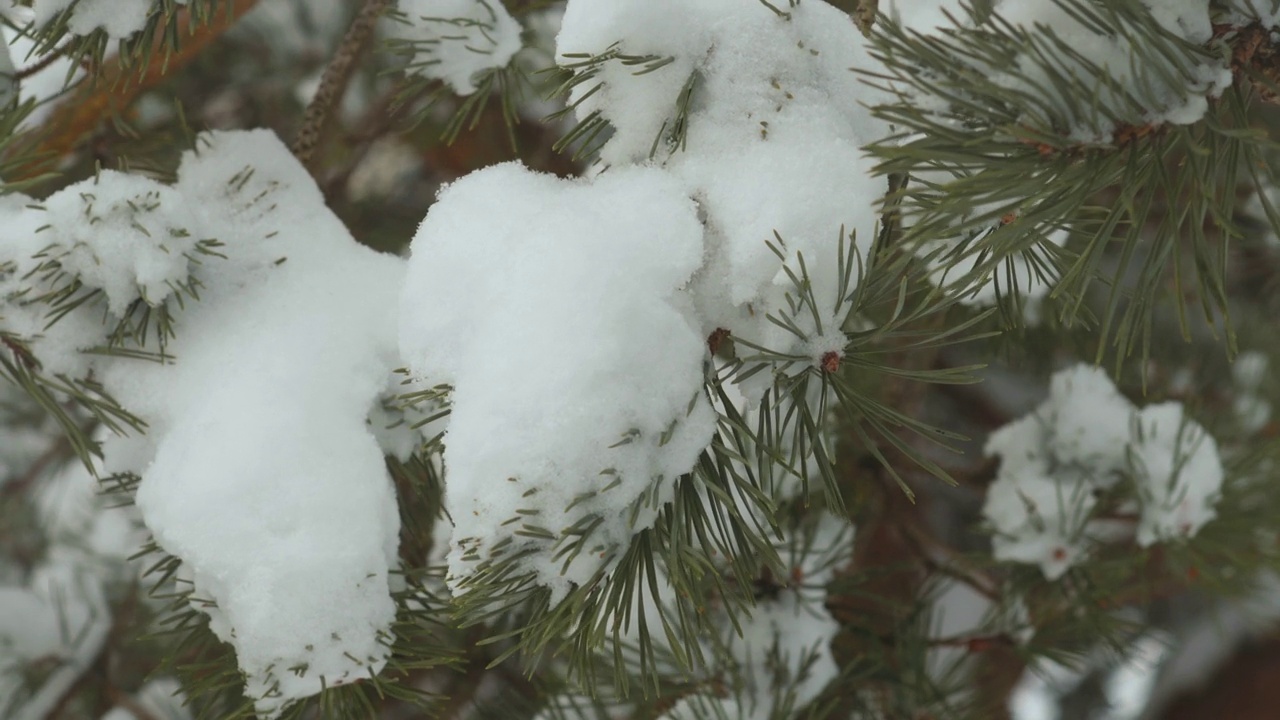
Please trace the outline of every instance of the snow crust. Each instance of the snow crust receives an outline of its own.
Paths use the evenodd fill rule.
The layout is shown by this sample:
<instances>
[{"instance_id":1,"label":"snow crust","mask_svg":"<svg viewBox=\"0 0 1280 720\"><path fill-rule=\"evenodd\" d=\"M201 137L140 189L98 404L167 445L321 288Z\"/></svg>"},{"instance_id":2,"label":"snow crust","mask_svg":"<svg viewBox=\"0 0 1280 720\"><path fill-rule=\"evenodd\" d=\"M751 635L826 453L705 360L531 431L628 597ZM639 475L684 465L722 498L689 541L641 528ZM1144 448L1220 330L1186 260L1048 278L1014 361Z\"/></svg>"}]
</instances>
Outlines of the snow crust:
<instances>
[{"instance_id":1,"label":"snow crust","mask_svg":"<svg viewBox=\"0 0 1280 720\"><path fill-rule=\"evenodd\" d=\"M445 82L459 95L468 95L476 91L475 76L484 71L505 67L522 46L520 25L498 0L399 0L399 8L408 22L389 24L388 35L411 44L414 51L407 71Z\"/></svg>"},{"instance_id":2,"label":"snow crust","mask_svg":"<svg viewBox=\"0 0 1280 720\"><path fill-rule=\"evenodd\" d=\"M1166 402L1138 409L1122 396L1101 369L1079 364L1053 375L1049 397L1033 412L995 431L988 440L985 452L1002 460L996 479L988 489L983 514L994 530L993 548L996 559L1039 565L1047 579L1056 579L1087 556L1090 543L1116 538L1115 521L1097 517L1093 511L1117 506L1100 502L1106 493L1118 489L1125 498L1118 507L1137 513L1137 525L1125 534L1144 546L1191 537L1216 516L1215 507L1225 475L1215 440L1186 414L1180 403Z\"/></svg>"}]
</instances>

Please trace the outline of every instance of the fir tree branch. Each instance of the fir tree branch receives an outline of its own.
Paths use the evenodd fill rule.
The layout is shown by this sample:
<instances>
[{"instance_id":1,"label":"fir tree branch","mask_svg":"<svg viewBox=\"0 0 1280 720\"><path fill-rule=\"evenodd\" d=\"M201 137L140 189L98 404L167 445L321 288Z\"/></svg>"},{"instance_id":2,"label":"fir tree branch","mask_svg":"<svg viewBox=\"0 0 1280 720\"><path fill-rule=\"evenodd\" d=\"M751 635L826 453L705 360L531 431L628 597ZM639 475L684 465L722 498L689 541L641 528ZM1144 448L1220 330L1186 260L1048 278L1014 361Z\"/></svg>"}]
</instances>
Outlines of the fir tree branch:
<instances>
[{"instance_id":1,"label":"fir tree branch","mask_svg":"<svg viewBox=\"0 0 1280 720\"><path fill-rule=\"evenodd\" d=\"M366 0L347 32L323 74L317 92L306 110L302 126L292 148L295 155L304 165L309 165L315 149L319 142L333 107L343 96L358 59L367 45L378 19L391 5L390 0Z\"/></svg>"}]
</instances>

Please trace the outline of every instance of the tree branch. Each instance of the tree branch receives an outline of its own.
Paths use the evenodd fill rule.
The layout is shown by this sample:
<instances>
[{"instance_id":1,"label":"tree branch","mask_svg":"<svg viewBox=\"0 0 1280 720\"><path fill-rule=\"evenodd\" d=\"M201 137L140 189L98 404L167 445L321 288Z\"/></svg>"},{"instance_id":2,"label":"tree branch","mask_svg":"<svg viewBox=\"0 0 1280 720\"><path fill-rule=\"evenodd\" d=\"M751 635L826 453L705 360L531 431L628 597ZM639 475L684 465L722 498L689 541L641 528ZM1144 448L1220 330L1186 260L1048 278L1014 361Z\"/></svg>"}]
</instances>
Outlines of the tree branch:
<instances>
[{"instance_id":1,"label":"tree branch","mask_svg":"<svg viewBox=\"0 0 1280 720\"><path fill-rule=\"evenodd\" d=\"M137 97L166 79L171 73L192 61L238 19L256 4L258 0L231 0L228 11L216 13L206 24L195 24L187 8L178 12L178 32L183 38L182 48L171 54L161 49L140 75L135 65L124 62L118 56L106 61L95 79L80 83L79 87L60 101L39 136L39 143L34 150L35 159L19 168L10 180L32 179L48 169L49 165L72 150L106 119L128 107Z\"/></svg>"}]
</instances>

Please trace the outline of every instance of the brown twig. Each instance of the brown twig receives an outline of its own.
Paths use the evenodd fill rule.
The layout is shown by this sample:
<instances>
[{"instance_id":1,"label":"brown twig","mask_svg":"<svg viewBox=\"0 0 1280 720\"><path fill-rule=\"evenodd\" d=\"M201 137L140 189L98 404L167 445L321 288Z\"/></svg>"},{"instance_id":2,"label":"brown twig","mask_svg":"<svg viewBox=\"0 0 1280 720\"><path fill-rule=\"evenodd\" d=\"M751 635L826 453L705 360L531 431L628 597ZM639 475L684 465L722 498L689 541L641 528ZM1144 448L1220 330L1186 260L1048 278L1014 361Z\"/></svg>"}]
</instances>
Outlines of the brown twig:
<instances>
[{"instance_id":1,"label":"brown twig","mask_svg":"<svg viewBox=\"0 0 1280 720\"><path fill-rule=\"evenodd\" d=\"M918 554L920 559L930 568L965 584L994 603L998 604L1003 600L999 582L981 569L973 566L958 552L934 538L928 531L910 519L901 525L905 538Z\"/></svg>"},{"instance_id":2,"label":"brown twig","mask_svg":"<svg viewBox=\"0 0 1280 720\"><path fill-rule=\"evenodd\" d=\"M6 483L0 493L0 498L15 497L23 493L56 462L69 456L71 445L66 436L60 434L53 441L48 448L25 469L21 475Z\"/></svg>"},{"instance_id":3,"label":"brown twig","mask_svg":"<svg viewBox=\"0 0 1280 720\"><path fill-rule=\"evenodd\" d=\"M14 81L20 81L30 77L42 71L64 56L71 43L68 42L43 55L39 60L32 64L15 72L12 77Z\"/></svg>"},{"instance_id":4,"label":"brown twig","mask_svg":"<svg viewBox=\"0 0 1280 720\"><path fill-rule=\"evenodd\" d=\"M390 0L366 0L322 75L318 90L305 112L302 126L292 148L294 154L303 165L308 165L321 138L332 109L344 93L355 67L355 61L359 58L367 44L378 19L391 4Z\"/></svg>"}]
</instances>

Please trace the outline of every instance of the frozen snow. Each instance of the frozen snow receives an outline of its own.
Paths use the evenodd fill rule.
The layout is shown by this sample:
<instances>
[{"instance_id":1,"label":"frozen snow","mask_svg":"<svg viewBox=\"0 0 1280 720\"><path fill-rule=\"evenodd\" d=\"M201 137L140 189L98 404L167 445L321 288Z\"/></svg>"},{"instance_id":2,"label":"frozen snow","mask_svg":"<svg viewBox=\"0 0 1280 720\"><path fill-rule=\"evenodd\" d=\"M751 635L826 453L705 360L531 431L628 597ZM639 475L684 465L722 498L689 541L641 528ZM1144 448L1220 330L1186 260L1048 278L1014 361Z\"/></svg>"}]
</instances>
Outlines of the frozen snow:
<instances>
[{"instance_id":1,"label":"frozen snow","mask_svg":"<svg viewBox=\"0 0 1280 720\"><path fill-rule=\"evenodd\" d=\"M521 27L499 0L399 0L399 8L408 22L388 24L388 34L392 37L410 43L414 52L407 71L447 82L459 96L476 92L475 76L484 71L505 67L521 47Z\"/></svg>"},{"instance_id":2,"label":"frozen snow","mask_svg":"<svg viewBox=\"0 0 1280 720\"><path fill-rule=\"evenodd\" d=\"M995 558L1039 565L1047 578L1055 579L1086 557L1090 544L1134 537L1141 546L1194 536L1214 516L1224 472L1215 441L1175 403L1161 403L1138 410L1124 397L1101 369L1077 364L1052 376L1049 397L1036 410L991 434L985 451L1002 459L996 479L988 489L984 514L992 529ZM1093 517L1101 494L1120 485L1128 499L1117 509L1138 512L1137 528L1131 529L1114 519Z\"/></svg>"},{"instance_id":3,"label":"frozen snow","mask_svg":"<svg viewBox=\"0 0 1280 720\"><path fill-rule=\"evenodd\" d=\"M704 340L688 316L689 303L677 294L702 260L702 233L693 204L669 176L649 168L618 168L591 181L567 181L507 164L478 171L444 189L415 237L401 308L401 350L411 370L432 383L452 384L452 411L445 439L446 503L456 525L449 571L455 583L470 575L472 563L522 527L503 523L517 517L554 535L599 517L586 552L569 564L554 560L549 546L527 568L558 597L612 564L632 535L652 522L678 476L689 471L712 435L714 415L702 391ZM631 506L647 494L644 509L632 518Z\"/></svg>"}]
</instances>

